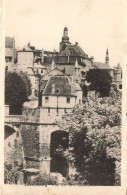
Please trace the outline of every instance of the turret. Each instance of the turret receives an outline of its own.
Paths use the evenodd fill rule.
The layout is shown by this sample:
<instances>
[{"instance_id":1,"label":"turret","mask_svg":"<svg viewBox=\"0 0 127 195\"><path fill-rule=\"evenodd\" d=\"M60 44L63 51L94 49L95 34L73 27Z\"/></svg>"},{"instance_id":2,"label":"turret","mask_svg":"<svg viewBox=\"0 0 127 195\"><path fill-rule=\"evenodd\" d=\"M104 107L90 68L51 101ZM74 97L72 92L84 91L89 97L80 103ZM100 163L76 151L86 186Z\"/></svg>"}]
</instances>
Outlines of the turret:
<instances>
[{"instance_id":1,"label":"turret","mask_svg":"<svg viewBox=\"0 0 127 195\"><path fill-rule=\"evenodd\" d=\"M109 57L108 48L106 52L105 63L108 64L109 64Z\"/></svg>"},{"instance_id":2,"label":"turret","mask_svg":"<svg viewBox=\"0 0 127 195\"><path fill-rule=\"evenodd\" d=\"M60 52L65 50L65 49L68 44L72 44L69 42L68 31L67 27L65 27L63 33L62 42L60 42L60 47L59 48Z\"/></svg>"},{"instance_id":3,"label":"turret","mask_svg":"<svg viewBox=\"0 0 127 195\"><path fill-rule=\"evenodd\" d=\"M67 27L65 27L63 33L63 37L68 36L68 31Z\"/></svg>"}]
</instances>

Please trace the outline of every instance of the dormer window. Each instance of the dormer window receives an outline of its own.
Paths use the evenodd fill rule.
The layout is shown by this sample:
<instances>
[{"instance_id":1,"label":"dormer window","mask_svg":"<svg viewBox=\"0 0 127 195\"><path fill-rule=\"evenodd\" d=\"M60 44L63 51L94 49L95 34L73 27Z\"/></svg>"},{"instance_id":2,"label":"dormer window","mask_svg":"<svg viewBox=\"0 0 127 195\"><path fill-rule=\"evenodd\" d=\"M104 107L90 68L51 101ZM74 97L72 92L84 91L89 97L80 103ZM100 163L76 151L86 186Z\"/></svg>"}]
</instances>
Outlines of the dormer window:
<instances>
[{"instance_id":1,"label":"dormer window","mask_svg":"<svg viewBox=\"0 0 127 195\"><path fill-rule=\"evenodd\" d=\"M66 102L69 103L70 103L70 97L67 97Z\"/></svg>"},{"instance_id":2,"label":"dormer window","mask_svg":"<svg viewBox=\"0 0 127 195\"><path fill-rule=\"evenodd\" d=\"M48 103L49 101L49 97L45 97L45 103Z\"/></svg>"},{"instance_id":3,"label":"dormer window","mask_svg":"<svg viewBox=\"0 0 127 195\"><path fill-rule=\"evenodd\" d=\"M59 94L60 93L60 89L58 87L55 91L56 94Z\"/></svg>"}]
</instances>

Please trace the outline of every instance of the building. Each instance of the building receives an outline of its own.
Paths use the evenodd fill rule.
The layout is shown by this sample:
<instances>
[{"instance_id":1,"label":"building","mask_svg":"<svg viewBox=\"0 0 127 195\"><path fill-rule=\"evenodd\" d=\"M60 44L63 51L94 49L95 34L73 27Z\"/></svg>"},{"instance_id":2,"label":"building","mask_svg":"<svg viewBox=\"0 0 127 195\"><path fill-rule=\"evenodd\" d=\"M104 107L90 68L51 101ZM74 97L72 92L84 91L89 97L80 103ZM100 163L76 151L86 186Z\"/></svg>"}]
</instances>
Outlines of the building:
<instances>
[{"instance_id":1,"label":"building","mask_svg":"<svg viewBox=\"0 0 127 195\"><path fill-rule=\"evenodd\" d=\"M46 66L44 67L48 70L50 70L52 62L52 61L58 52L54 51L53 52L41 50L35 48L35 46L31 46L31 45L29 42L28 45L25 46L21 49L17 51L18 55L17 53L17 61L18 59L17 65L17 69L19 69L25 72L27 72L27 70L29 67L33 68L40 70L41 68L41 66Z\"/></svg>"},{"instance_id":2,"label":"building","mask_svg":"<svg viewBox=\"0 0 127 195\"><path fill-rule=\"evenodd\" d=\"M94 62L93 60L93 64L92 68L96 68L106 70L112 78L113 80L112 85L116 86L117 91L118 90L121 90L122 88L122 67L121 69L119 62L118 65L115 67L111 67L109 64L109 55L108 48L106 52L105 63L99 62Z\"/></svg>"},{"instance_id":3,"label":"building","mask_svg":"<svg viewBox=\"0 0 127 195\"><path fill-rule=\"evenodd\" d=\"M71 83L70 78L62 73L59 69L55 68L49 72L50 76L48 76L48 72L40 81L39 92L40 93L39 98L37 97L30 101L24 103L23 108L22 120L24 121L20 128L22 138L22 142L24 150L25 167L22 171L22 175L23 177L22 181L24 181L24 177L27 177L27 182L30 177L39 172L44 176L48 176L52 173L56 172L61 173L65 178L67 175L69 170L69 166L66 158L58 160L54 152L54 140L58 139L61 146L65 147L64 150L68 148L69 135L66 131L62 131L56 122L56 120L60 120L65 113L70 113L73 107L77 104L82 103L82 91L78 83ZM67 144L65 145L62 140L66 140ZM56 73L57 71L57 75L53 75ZM62 162L66 162L62 164ZM33 173L30 172L33 171Z\"/></svg>"},{"instance_id":4,"label":"building","mask_svg":"<svg viewBox=\"0 0 127 195\"><path fill-rule=\"evenodd\" d=\"M73 74L75 71L75 64L77 60L78 66L81 70L81 74L80 77L83 77L84 73L88 70L89 70L92 65L92 56L90 59L88 56L82 49L77 42L75 44L71 44L69 40L68 34L68 30L67 27L65 27L63 33L62 41L60 42L59 47L59 53L56 57L55 60L57 67L61 70L63 70L66 75L73 75Z\"/></svg>"},{"instance_id":5,"label":"building","mask_svg":"<svg viewBox=\"0 0 127 195\"><path fill-rule=\"evenodd\" d=\"M15 66L16 60L16 56L17 58L16 54L15 43L15 39L10 37L5 37L5 65L6 71L12 71L14 70L16 65Z\"/></svg>"}]
</instances>

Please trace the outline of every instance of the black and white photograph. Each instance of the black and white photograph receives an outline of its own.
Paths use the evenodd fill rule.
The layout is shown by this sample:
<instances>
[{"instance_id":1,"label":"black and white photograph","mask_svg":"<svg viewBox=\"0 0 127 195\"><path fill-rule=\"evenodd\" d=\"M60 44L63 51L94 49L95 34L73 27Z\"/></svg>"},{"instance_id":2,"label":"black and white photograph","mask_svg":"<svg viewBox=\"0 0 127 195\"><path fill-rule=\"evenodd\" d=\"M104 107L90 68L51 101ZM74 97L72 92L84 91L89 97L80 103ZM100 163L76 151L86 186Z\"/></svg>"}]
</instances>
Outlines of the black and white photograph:
<instances>
[{"instance_id":1,"label":"black and white photograph","mask_svg":"<svg viewBox=\"0 0 127 195\"><path fill-rule=\"evenodd\" d=\"M123 50L126 38L125 23L125 6L124 1L87 0L35 0L6 0L5 7L5 24L4 51L5 49L4 64L4 184L14 185L27 186L65 186L77 187L110 186L121 186L122 116L122 88L123 68L124 64L123 57Z\"/></svg>"}]
</instances>

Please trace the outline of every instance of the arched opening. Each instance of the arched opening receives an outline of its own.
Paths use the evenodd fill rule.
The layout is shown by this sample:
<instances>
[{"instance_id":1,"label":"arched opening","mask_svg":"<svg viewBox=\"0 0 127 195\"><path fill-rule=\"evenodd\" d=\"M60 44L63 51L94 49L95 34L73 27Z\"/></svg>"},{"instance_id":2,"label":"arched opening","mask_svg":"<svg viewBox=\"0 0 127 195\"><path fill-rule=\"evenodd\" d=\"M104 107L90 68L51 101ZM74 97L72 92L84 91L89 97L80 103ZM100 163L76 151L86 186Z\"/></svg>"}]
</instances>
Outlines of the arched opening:
<instances>
[{"instance_id":1,"label":"arched opening","mask_svg":"<svg viewBox=\"0 0 127 195\"><path fill-rule=\"evenodd\" d=\"M69 169L67 157L65 155L65 151L68 149L69 145L69 133L68 133L64 131L58 130L59 131L54 131L56 132L51 133L51 143L50 148L51 164L50 171L53 172L61 173L64 177L67 177L68 173L68 169Z\"/></svg>"},{"instance_id":2,"label":"arched opening","mask_svg":"<svg viewBox=\"0 0 127 195\"><path fill-rule=\"evenodd\" d=\"M7 125L5 125L4 128L4 139L6 139L11 135L16 132L15 129Z\"/></svg>"}]
</instances>

